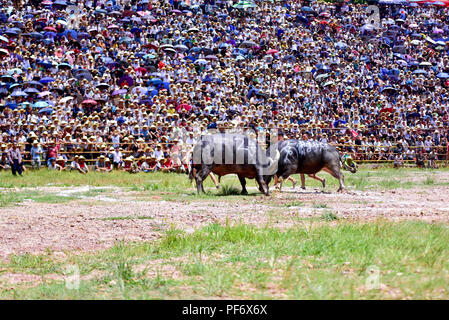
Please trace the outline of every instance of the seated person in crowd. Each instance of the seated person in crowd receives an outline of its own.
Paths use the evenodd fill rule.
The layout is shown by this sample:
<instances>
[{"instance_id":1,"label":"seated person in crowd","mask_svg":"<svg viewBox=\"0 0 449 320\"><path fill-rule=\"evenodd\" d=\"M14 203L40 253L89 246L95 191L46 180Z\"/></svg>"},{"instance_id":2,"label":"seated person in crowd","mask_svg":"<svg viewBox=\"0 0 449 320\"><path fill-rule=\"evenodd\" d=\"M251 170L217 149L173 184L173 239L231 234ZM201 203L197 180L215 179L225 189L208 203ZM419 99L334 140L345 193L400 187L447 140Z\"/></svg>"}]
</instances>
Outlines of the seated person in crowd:
<instances>
[{"instance_id":1,"label":"seated person in crowd","mask_svg":"<svg viewBox=\"0 0 449 320\"><path fill-rule=\"evenodd\" d=\"M153 156L150 157L149 166L149 171L152 172L158 171L160 168L159 162L155 159L157 158Z\"/></svg>"},{"instance_id":2,"label":"seated person in crowd","mask_svg":"<svg viewBox=\"0 0 449 320\"><path fill-rule=\"evenodd\" d=\"M67 167L65 159L61 156L59 156L56 161L56 169L60 171L64 171L69 168Z\"/></svg>"},{"instance_id":3,"label":"seated person in crowd","mask_svg":"<svg viewBox=\"0 0 449 320\"><path fill-rule=\"evenodd\" d=\"M103 155L101 155L96 162L95 167L95 171L104 172L110 172L112 169L111 163L109 158L108 164L106 161L106 157Z\"/></svg>"},{"instance_id":4,"label":"seated person in crowd","mask_svg":"<svg viewBox=\"0 0 449 320\"><path fill-rule=\"evenodd\" d=\"M75 170L77 170L77 165L79 158L79 156L77 155L75 155L72 160L70 166L70 171Z\"/></svg>"},{"instance_id":5,"label":"seated person in crowd","mask_svg":"<svg viewBox=\"0 0 449 320\"><path fill-rule=\"evenodd\" d=\"M10 168L10 164L7 155L7 153L3 153L1 154L0 163L0 170L9 170Z\"/></svg>"},{"instance_id":6,"label":"seated person in crowd","mask_svg":"<svg viewBox=\"0 0 449 320\"><path fill-rule=\"evenodd\" d=\"M150 172L150 161L151 157L147 156L146 158L145 156L144 162L143 160L140 166L140 171L145 172Z\"/></svg>"},{"instance_id":7,"label":"seated person in crowd","mask_svg":"<svg viewBox=\"0 0 449 320\"><path fill-rule=\"evenodd\" d=\"M50 161L48 167L49 170L57 170L56 160L57 159L53 158L48 161Z\"/></svg>"},{"instance_id":8,"label":"seated person in crowd","mask_svg":"<svg viewBox=\"0 0 449 320\"><path fill-rule=\"evenodd\" d=\"M124 160L124 164L122 168L123 171L131 173L135 173L139 171L139 169L135 163L133 158L132 157L128 157Z\"/></svg>"},{"instance_id":9,"label":"seated person in crowd","mask_svg":"<svg viewBox=\"0 0 449 320\"><path fill-rule=\"evenodd\" d=\"M175 172L176 170L176 168L174 162L168 154L167 157L164 159L160 159L164 161L162 161L161 171L164 172Z\"/></svg>"},{"instance_id":10,"label":"seated person in crowd","mask_svg":"<svg viewBox=\"0 0 449 320\"><path fill-rule=\"evenodd\" d=\"M86 160L84 156L80 156L78 162L76 162L76 170L81 173L83 174L87 174L89 171L88 165L85 163L85 159Z\"/></svg>"}]
</instances>

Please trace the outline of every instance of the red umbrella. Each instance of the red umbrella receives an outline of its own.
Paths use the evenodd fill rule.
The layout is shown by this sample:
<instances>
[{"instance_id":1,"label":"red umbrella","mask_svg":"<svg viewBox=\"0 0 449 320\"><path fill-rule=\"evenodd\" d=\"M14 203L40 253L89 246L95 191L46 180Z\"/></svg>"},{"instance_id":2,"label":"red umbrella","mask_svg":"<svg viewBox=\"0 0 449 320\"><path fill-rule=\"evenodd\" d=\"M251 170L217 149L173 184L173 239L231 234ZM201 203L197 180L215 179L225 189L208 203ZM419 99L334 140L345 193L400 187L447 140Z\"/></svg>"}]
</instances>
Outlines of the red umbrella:
<instances>
[{"instance_id":1,"label":"red umbrella","mask_svg":"<svg viewBox=\"0 0 449 320\"><path fill-rule=\"evenodd\" d=\"M43 30L48 31L57 32L57 29L51 26L48 26L43 29Z\"/></svg>"},{"instance_id":2,"label":"red umbrella","mask_svg":"<svg viewBox=\"0 0 449 320\"><path fill-rule=\"evenodd\" d=\"M98 103L94 100L92 99L88 99L86 100L85 100L81 103L84 104L91 104L95 105Z\"/></svg>"},{"instance_id":3,"label":"red umbrella","mask_svg":"<svg viewBox=\"0 0 449 320\"><path fill-rule=\"evenodd\" d=\"M136 73L137 72L142 72L140 73L145 74L147 71L147 69L143 67L137 67L139 68L135 68Z\"/></svg>"},{"instance_id":4,"label":"red umbrella","mask_svg":"<svg viewBox=\"0 0 449 320\"><path fill-rule=\"evenodd\" d=\"M391 108L385 107L387 108L383 108L378 112L383 113L391 113L393 112L393 108L389 107Z\"/></svg>"},{"instance_id":5,"label":"red umbrella","mask_svg":"<svg viewBox=\"0 0 449 320\"><path fill-rule=\"evenodd\" d=\"M179 112L183 109L187 110L185 111L190 111L192 108L193 107L189 105L184 103L185 104L181 104L176 107L176 111Z\"/></svg>"},{"instance_id":6,"label":"red umbrella","mask_svg":"<svg viewBox=\"0 0 449 320\"><path fill-rule=\"evenodd\" d=\"M330 23L328 21L324 20L323 20L319 23L323 25L327 25Z\"/></svg>"},{"instance_id":7,"label":"red umbrella","mask_svg":"<svg viewBox=\"0 0 449 320\"><path fill-rule=\"evenodd\" d=\"M274 54L279 52L279 51L275 49L271 49L267 51L266 54Z\"/></svg>"},{"instance_id":8,"label":"red umbrella","mask_svg":"<svg viewBox=\"0 0 449 320\"><path fill-rule=\"evenodd\" d=\"M146 48L153 49L157 50L158 48L159 47L153 44L149 44L145 46Z\"/></svg>"}]
</instances>

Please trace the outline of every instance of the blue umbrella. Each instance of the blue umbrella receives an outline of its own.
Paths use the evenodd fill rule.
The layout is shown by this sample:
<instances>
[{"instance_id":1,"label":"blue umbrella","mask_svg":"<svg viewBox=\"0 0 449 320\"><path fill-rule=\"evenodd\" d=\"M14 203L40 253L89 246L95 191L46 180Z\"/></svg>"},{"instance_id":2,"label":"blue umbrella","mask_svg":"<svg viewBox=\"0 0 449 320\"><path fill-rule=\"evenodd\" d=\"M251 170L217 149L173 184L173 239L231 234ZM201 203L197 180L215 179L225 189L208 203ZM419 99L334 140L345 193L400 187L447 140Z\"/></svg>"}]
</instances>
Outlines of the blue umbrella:
<instances>
[{"instance_id":1,"label":"blue umbrella","mask_svg":"<svg viewBox=\"0 0 449 320\"><path fill-rule=\"evenodd\" d=\"M130 37L126 36L127 37L123 37L119 39L119 43L123 43L123 42L127 43L132 42L132 39Z\"/></svg>"},{"instance_id":2,"label":"blue umbrella","mask_svg":"<svg viewBox=\"0 0 449 320\"><path fill-rule=\"evenodd\" d=\"M3 33L9 35L15 36L19 34L18 33L16 30L10 29L5 30Z\"/></svg>"},{"instance_id":3,"label":"blue umbrella","mask_svg":"<svg viewBox=\"0 0 449 320\"><path fill-rule=\"evenodd\" d=\"M3 80L1 81L10 82L15 82L15 78L8 74L4 75L3 74L0 78Z\"/></svg>"},{"instance_id":4,"label":"blue umbrella","mask_svg":"<svg viewBox=\"0 0 449 320\"><path fill-rule=\"evenodd\" d=\"M57 65L57 68L60 69L67 69L65 70L70 69L73 67L69 64L67 63L59 63L61 64Z\"/></svg>"},{"instance_id":5,"label":"blue umbrella","mask_svg":"<svg viewBox=\"0 0 449 320\"><path fill-rule=\"evenodd\" d=\"M75 74L75 78L79 79L77 80L85 79L89 81L91 81L93 80L92 75L89 70L78 70Z\"/></svg>"},{"instance_id":6,"label":"blue umbrella","mask_svg":"<svg viewBox=\"0 0 449 320\"><path fill-rule=\"evenodd\" d=\"M11 85L10 85L8 89L10 90L17 87L21 87L23 85L19 83L15 83Z\"/></svg>"},{"instance_id":7,"label":"blue umbrella","mask_svg":"<svg viewBox=\"0 0 449 320\"><path fill-rule=\"evenodd\" d=\"M80 32L78 35L78 37L82 39L88 38L91 36L86 32Z\"/></svg>"},{"instance_id":8,"label":"blue umbrella","mask_svg":"<svg viewBox=\"0 0 449 320\"><path fill-rule=\"evenodd\" d=\"M422 69L418 69L414 71L413 70L413 74L427 74L427 71Z\"/></svg>"},{"instance_id":9,"label":"blue umbrella","mask_svg":"<svg viewBox=\"0 0 449 320\"><path fill-rule=\"evenodd\" d=\"M39 101L33 104L34 109L35 108L44 108L49 106L48 102L44 101Z\"/></svg>"},{"instance_id":10,"label":"blue umbrella","mask_svg":"<svg viewBox=\"0 0 449 320\"><path fill-rule=\"evenodd\" d=\"M57 0L52 4L54 5L67 6L67 2L64 0Z\"/></svg>"},{"instance_id":11,"label":"blue umbrella","mask_svg":"<svg viewBox=\"0 0 449 320\"><path fill-rule=\"evenodd\" d=\"M43 78L42 78L38 81L41 82L43 84L49 83L55 81L55 79L51 77L45 77Z\"/></svg>"},{"instance_id":12,"label":"blue umbrella","mask_svg":"<svg viewBox=\"0 0 449 320\"><path fill-rule=\"evenodd\" d=\"M100 83L95 86L100 89L105 89L109 87L109 84L105 83Z\"/></svg>"},{"instance_id":13,"label":"blue umbrella","mask_svg":"<svg viewBox=\"0 0 449 320\"><path fill-rule=\"evenodd\" d=\"M157 78L153 78L152 80L151 78L149 82L154 85L157 85L162 84L163 81L161 79Z\"/></svg>"},{"instance_id":14,"label":"blue umbrella","mask_svg":"<svg viewBox=\"0 0 449 320\"><path fill-rule=\"evenodd\" d=\"M195 61L195 65L196 64L204 65L208 63L208 61L204 59L199 59Z\"/></svg>"},{"instance_id":15,"label":"blue umbrella","mask_svg":"<svg viewBox=\"0 0 449 320\"><path fill-rule=\"evenodd\" d=\"M23 91L19 90L16 91L14 91L11 95L11 97L26 97L29 95Z\"/></svg>"},{"instance_id":16,"label":"blue umbrella","mask_svg":"<svg viewBox=\"0 0 449 320\"><path fill-rule=\"evenodd\" d=\"M438 73L436 76L437 78L444 79L448 79L449 77L449 73L440 72L442 73Z\"/></svg>"},{"instance_id":17,"label":"blue umbrella","mask_svg":"<svg viewBox=\"0 0 449 320\"><path fill-rule=\"evenodd\" d=\"M44 33L44 36L47 37L53 38L57 35L56 33L51 31L48 31Z\"/></svg>"},{"instance_id":18,"label":"blue umbrella","mask_svg":"<svg viewBox=\"0 0 449 320\"><path fill-rule=\"evenodd\" d=\"M49 107L45 108L44 108L38 111L39 114L46 113L52 113L53 111L53 109Z\"/></svg>"},{"instance_id":19,"label":"blue umbrella","mask_svg":"<svg viewBox=\"0 0 449 320\"><path fill-rule=\"evenodd\" d=\"M31 37L38 39L42 39L44 37L41 33L37 32L33 32L29 34Z\"/></svg>"},{"instance_id":20,"label":"blue umbrella","mask_svg":"<svg viewBox=\"0 0 449 320\"><path fill-rule=\"evenodd\" d=\"M113 90L112 95L118 95L127 93L127 89L119 89L114 91Z\"/></svg>"},{"instance_id":21,"label":"blue umbrella","mask_svg":"<svg viewBox=\"0 0 449 320\"><path fill-rule=\"evenodd\" d=\"M15 74L20 74L24 72L20 69L18 68L14 68L7 71L7 73L11 75L17 73Z\"/></svg>"},{"instance_id":22,"label":"blue umbrella","mask_svg":"<svg viewBox=\"0 0 449 320\"><path fill-rule=\"evenodd\" d=\"M108 57L103 57L101 58L103 62L103 63L107 64L112 63L114 62L112 58Z\"/></svg>"},{"instance_id":23,"label":"blue umbrella","mask_svg":"<svg viewBox=\"0 0 449 320\"><path fill-rule=\"evenodd\" d=\"M28 88L23 91L27 93L27 94L40 93L40 91L35 88Z\"/></svg>"},{"instance_id":24,"label":"blue umbrella","mask_svg":"<svg viewBox=\"0 0 449 320\"><path fill-rule=\"evenodd\" d=\"M51 68L53 67L53 63L49 61L41 60L42 61L38 61L38 64L44 67L45 68Z\"/></svg>"},{"instance_id":25,"label":"blue umbrella","mask_svg":"<svg viewBox=\"0 0 449 320\"><path fill-rule=\"evenodd\" d=\"M335 46L337 49L343 49L347 47L347 44L344 43L340 41L336 43Z\"/></svg>"},{"instance_id":26,"label":"blue umbrella","mask_svg":"<svg viewBox=\"0 0 449 320\"><path fill-rule=\"evenodd\" d=\"M63 32L63 35L66 36L70 35L72 38L76 39L78 38L78 34L77 31L76 31L72 29L68 30L67 30Z\"/></svg>"},{"instance_id":27,"label":"blue umbrella","mask_svg":"<svg viewBox=\"0 0 449 320\"><path fill-rule=\"evenodd\" d=\"M304 6L306 7L302 7L301 10L301 11L310 13L314 13L315 11L310 7Z\"/></svg>"},{"instance_id":28,"label":"blue umbrella","mask_svg":"<svg viewBox=\"0 0 449 320\"><path fill-rule=\"evenodd\" d=\"M43 86L43 84L37 81L28 81L30 82L26 82L25 85L33 85L41 87Z\"/></svg>"}]
</instances>

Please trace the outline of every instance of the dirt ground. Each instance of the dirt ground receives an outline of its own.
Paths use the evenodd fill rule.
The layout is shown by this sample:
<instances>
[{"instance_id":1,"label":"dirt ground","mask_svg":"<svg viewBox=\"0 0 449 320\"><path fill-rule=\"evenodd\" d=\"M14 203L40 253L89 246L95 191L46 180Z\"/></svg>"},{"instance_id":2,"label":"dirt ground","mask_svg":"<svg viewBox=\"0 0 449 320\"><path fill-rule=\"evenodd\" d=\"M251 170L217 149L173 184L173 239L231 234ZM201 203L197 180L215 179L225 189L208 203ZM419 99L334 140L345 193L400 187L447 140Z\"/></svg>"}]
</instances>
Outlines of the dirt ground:
<instances>
[{"instance_id":1,"label":"dirt ground","mask_svg":"<svg viewBox=\"0 0 449 320\"><path fill-rule=\"evenodd\" d=\"M41 203L26 201L16 206L0 208L0 260L7 260L11 254L42 253L48 250L59 252L67 250L80 251L90 251L110 247L119 240L132 241L146 241L159 238L165 230L174 227L190 232L202 226L216 222L243 223L254 224L258 226L285 227L312 222L324 213L333 213L341 220L369 221L380 218L393 220L410 219L449 223L449 205L447 198L449 186L407 189L399 189L391 191L351 191L346 193L322 192L318 189L296 190L285 188L282 193L276 192L271 197L257 196L228 199L222 196L212 200L189 200L165 201L159 196L153 196L148 192L145 197L138 197L136 193L115 192L113 197L100 195L94 197L57 204ZM62 187L60 193L66 192Z\"/></svg>"}]
</instances>

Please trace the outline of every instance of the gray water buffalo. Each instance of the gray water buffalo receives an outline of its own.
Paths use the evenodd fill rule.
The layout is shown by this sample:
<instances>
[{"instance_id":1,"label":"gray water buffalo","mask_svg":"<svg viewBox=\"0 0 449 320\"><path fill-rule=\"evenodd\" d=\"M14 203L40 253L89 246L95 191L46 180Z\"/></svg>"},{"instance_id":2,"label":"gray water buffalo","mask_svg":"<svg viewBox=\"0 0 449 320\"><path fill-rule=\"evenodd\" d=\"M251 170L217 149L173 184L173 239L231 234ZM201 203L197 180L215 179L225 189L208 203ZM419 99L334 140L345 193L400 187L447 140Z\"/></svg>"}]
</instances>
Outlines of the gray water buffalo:
<instances>
[{"instance_id":1,"label":"gray water buffalo","mask_svg":"<svg viewBox=\"0 0 449 320\"><path fill-rule=\"evenodd\" d=\"M278 165L277 175L281 181L289 177L290 175L299 173L306 174L315 174L322 170L329 173L339 181L340 186L338 191L343 191L345 188L344 181L344 177L341 171L341 166L354 174L357 170L356 165L349 165L343 160L335 147L327 143L313 141L291 140L279 141L278 148L280 153L280 157Z\"/></svg>"},{"instance_id":2,"label":"gray water buffalo","mask_svg":"<svg viewBox=\"0 0 449 320\"><path fill-rule=\"evenodd\" d=\"M237 174L242 187L242 194L247 194L246 185L246 178L255 179L259 187L259 190L269 196L269 189L268 184L276 172L279 155L277 145L265 150L258 145L257 141L242 134L225 134L220 133L216 134L201 136L200 140L195 146L193 150L192 161L192 167L190 173L190 179L195 178L196 181L197 193L204 192L203 183L211 171L220 177L229 174Z\"/></svg>"}]
</instances>

